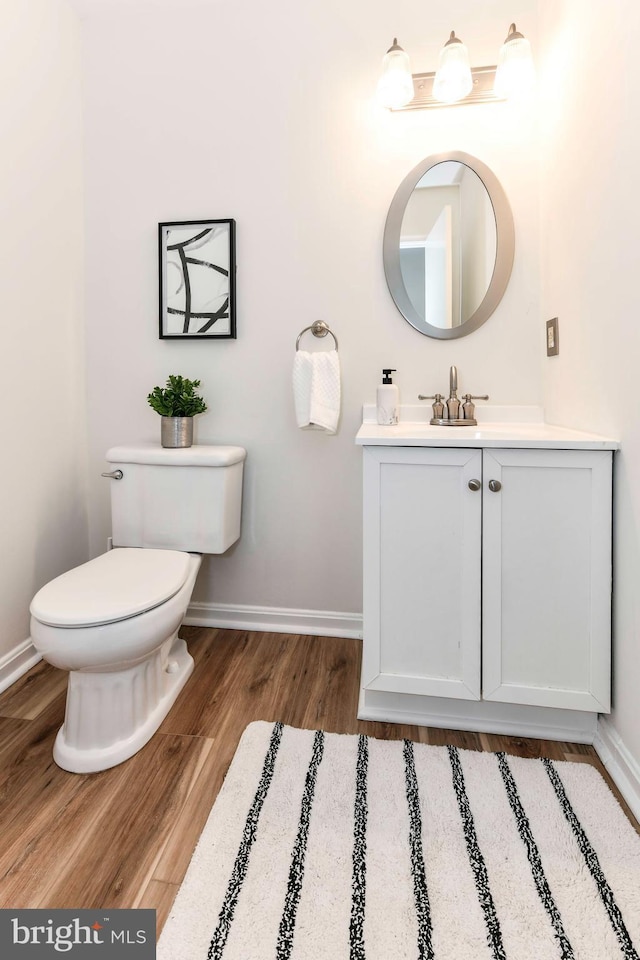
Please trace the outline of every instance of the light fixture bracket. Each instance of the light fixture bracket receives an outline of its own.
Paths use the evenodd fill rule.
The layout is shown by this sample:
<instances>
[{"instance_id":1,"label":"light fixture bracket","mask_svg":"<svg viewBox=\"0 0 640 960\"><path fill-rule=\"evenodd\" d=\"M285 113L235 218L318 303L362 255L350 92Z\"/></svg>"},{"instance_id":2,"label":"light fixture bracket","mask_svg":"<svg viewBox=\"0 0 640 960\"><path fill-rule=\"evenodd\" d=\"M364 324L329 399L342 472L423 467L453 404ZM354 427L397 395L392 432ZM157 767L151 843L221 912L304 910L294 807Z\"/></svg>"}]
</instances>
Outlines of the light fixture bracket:
<instances>
[{"instance_id":1,"label":"light fixture bracket","mask_svg":"<svg viewBox=\"0 0 640 960\"><path fill-rule=\"evenodd\" d=\"M392 108L392 112L436 107L440 108L475 103L498 102L503 101L507 98L497 96L494 92L494 83L497 66L471 67L473 87L470 93L463 98L452 103L444 103L435 99L432 94L435 72L412 74L414 89L414 98L402 107Z\"/></svg>"}]
</instances>

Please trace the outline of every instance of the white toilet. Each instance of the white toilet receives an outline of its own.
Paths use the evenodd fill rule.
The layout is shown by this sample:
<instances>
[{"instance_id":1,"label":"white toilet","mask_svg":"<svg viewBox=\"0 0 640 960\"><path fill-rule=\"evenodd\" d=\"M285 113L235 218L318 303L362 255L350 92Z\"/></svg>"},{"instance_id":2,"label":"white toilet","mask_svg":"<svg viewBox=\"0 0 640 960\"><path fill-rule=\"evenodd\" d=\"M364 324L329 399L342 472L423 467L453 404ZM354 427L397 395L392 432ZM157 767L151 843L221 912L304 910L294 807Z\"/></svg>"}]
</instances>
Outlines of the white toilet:
<instances>
[{"instance_id":1,"label":"white toilet","mask_svg":"<svg viewBox=\"0 0 640 960\"><path fill-rule=\"evenodd\" d=\"M153 444L112 447L106 458L111 466L112 550L56 578L38 592L31 603L31 639L36 648L49 663L69 672L65 720L56 738L53 755L57 764L67 771L85 773L107 769L131 757L152 737L193 670L193 660L178 632L191 597L202 554L221 554L239 538L245 450L241 447L200 445L172 450Z\"/></svg>"}]
</instances>

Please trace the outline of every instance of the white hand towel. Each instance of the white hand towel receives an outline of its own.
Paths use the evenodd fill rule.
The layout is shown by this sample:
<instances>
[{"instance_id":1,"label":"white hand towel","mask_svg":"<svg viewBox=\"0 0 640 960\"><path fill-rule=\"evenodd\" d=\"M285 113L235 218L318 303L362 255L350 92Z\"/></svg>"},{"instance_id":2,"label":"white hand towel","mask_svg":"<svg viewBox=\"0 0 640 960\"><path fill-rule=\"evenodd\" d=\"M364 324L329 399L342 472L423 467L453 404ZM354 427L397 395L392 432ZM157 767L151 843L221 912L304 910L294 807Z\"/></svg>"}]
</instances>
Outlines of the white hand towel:
<instances>
[{"instance_id":1,"label":"white hand towel","mask_svg":"<svg viewBox=\"0 0 640 960\"><path fill-rule=\"evenodd\" d=\"M293 386L295 410L297 425L303 429L322 429L332 434L336 432L339 418L341 393L339 357L336 350L311 352L298 350L295 354L293 372Z\"/></svg>"}]
</instances>

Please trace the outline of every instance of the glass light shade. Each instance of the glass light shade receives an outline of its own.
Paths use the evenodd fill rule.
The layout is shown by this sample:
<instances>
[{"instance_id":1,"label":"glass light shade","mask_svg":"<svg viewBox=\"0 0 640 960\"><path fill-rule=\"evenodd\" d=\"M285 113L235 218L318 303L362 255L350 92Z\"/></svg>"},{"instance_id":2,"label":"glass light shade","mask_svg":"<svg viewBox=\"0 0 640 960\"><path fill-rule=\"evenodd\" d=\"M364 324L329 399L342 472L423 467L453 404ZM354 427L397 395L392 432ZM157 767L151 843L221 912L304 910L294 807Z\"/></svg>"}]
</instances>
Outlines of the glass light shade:
<instances>
[{"instance_id":1,"label":"glass light shade","mask_svg":"<svg viewBox=\"0 0 640 960\"><path fill-rule=\"evenodd\" d=\"M377 87L377 98L381 105L391 109L402 107L411 101L414 96L414 89L409 57L394 38L393 44L384 57L382 63L382 72Z\"/></svg>"},{"instance_id":2,"label":"glass light shade","mask_svg":"<svg viewBox=\"0 0 640 960\"><path fill-rule=\"evenodd\" d=\"M441 102L453 103L467 96L473 88L473 84L467 47L458 39L452 30L450 38L440 52L438 68L433 82L433 98Z\"/></svg>"},{"instance_id":3,"label":"glass light shade","mask_svg":"<svg viewBox=\"0 0 640 960\"><path fill-rule=\"evenodd\" d=\"M535 80L535 72L530 43L524 36L516 31L515 24L511 24L508 36L500 50L494 85L494 91L497 96L503 98L515 98L525 94L533 87Z\"/></svg>"}]
</instances>

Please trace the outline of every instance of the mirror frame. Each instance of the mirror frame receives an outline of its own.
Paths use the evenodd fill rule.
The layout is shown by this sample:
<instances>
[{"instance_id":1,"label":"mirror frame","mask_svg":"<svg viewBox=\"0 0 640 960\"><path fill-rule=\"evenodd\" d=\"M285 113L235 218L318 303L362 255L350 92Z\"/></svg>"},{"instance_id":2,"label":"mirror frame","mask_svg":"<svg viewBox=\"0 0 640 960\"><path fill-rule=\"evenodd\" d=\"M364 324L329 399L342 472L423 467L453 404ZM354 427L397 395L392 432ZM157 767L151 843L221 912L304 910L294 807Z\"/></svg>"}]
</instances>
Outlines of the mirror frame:
<instances>
[{"instance_id":1,"label":"mirror frame","mask_svg":"<svg viewBox=\"0 0 640 960\"><path fill-rule=\"evenodd\" d=\"M453 339L468 335L480 327L492 314L499 304L506 290L512 271L515 247L515 232L512 212L506 195L495 174L481 161L463 152L450 151L428 157L413 168L401 183L392 200L385 224L383 244L383 258L385 275L390 294L403 317L421 334L438 339ZM407 204L418 182L429 169L444 161L456 161L467 166L479 177L486 189L493 207L496 223L496 257L494 269L488 289L480 305L468 320L456 327L443 329L430 324L418 314L405 289L400 264L400 240L402 223Z\"/></svg>"}]
</instances>

